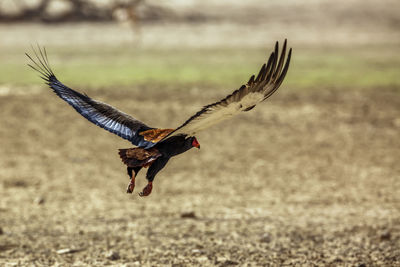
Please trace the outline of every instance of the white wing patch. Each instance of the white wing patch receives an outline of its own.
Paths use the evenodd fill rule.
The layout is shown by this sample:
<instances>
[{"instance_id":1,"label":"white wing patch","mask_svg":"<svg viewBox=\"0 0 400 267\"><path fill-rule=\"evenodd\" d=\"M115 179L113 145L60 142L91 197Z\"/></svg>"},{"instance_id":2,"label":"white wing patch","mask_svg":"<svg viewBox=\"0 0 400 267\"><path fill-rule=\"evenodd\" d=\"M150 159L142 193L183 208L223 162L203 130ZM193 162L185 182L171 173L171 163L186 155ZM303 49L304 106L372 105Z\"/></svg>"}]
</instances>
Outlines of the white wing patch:
<instances>
[{"instance_id":1,"label":"white wing patch","mask_svg":"<svg viewBox=\"0 0 400 267\"><path fill-rule=\"evenodd\" d=\"M251 107L257 104L262 101L263 101L264 97L264 94L260 92L253 92L251 93L250 93L241 99L239 103L242 105L240 111L243 111L250 107Z\"/></svg>"},{"instance_id":2,"label":"white wing patch","mask_svg":"<svg viewBox=\"0 0 400 267\"><path fill-rule=\"evenodd\" d=\"M263 100L265 94L258 92L252 92L243 97L239 102L233 102L225 106L221 104L216 104L218 105L208 107L201 115L193 119L189 124L174 132L173 135L177 135L183 133L192 136L198 132L202 130L210 127L224 120L228 119L249 108L257 104Z\"/></svg>"}]
</instances>

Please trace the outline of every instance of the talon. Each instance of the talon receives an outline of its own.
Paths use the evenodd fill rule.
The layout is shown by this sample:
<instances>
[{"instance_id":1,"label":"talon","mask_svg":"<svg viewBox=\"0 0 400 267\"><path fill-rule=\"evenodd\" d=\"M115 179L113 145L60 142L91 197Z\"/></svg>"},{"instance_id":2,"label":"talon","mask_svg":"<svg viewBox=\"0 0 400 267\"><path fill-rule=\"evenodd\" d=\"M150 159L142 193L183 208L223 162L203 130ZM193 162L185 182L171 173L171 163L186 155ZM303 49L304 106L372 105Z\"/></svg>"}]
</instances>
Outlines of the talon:
<instances>
[{"instance_id":1,"label":"talon","mask_svg":"<svg viewBox=\"0 0 400 267\"><path fill-rule=\"evenodd\" d=\"M148 182L148 184L144 187L142 192L139 193L139 196L143 197L146 196L150 195L150 194L152 190L152 182Z\"/></svg>"},{"instance_id":2,"label":"talon","mask_svg":"<svg viewBox=\"0 0 400 267\"><path fill-rule=\"evenodd\" d=\"M128 185L127 190L126 192L130 194L132 193L135 187L135 177L133 174L129 184Z\"/></svg>"}]
</instances>

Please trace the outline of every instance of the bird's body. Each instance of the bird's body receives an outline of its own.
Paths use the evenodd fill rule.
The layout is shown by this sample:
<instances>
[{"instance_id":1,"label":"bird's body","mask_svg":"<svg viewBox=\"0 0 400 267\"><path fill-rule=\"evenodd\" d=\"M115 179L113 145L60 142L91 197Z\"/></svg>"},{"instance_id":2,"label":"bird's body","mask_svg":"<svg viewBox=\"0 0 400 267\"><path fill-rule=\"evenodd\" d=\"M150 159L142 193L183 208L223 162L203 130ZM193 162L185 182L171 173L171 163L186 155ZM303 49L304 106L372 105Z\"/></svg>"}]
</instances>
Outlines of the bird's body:
<instances>
[{"instance_id":1,"label":"bird's body","mask_svg":"<svg viewBox=\"0 0 400 267\"><path fill-rule=\"evenodd\" d=\"M197 142L196 137L187 138L184 136L180 135L169 138L162 142L157 143L154 147L147 149L138 147L119 150L119 155L126 166L127 164L128 175L132 178L126 192L130 193L133 191L135 184L135 178L137 174L143 167L145 168L149 167L146 177L150 184L145 188L141 194L143 196L150 194L146 188L152 185L155 176L166 164L170 158L183 153L194 147L201 147L193 144L193 142Z\"/></svg>"},{"instance_id":2,"label":"bird's body","mask_svg":"<svg viewBox=\"0 0 400 267\"><path fill-rule=\"evenodd\" d=\"M223 99L219 101L204 107L179 127L175 129L161 129L150 127L138 120L122 112L107 104L97 101L66 86L58 80L49 65L46 51L39 48L38 52L34 51L36 60L27 54L34 64L29 66L36 70L57 95L69 104L80 114L94 124L131 142L136 147L119 150L119 154L126 167L131 180L128 186L127 192L132 193L134 188L136 175L143 168L148 168L146 176L148 184L139 195L146 196L151 193L154 178L161 169L166 165L170 158L183 153L194 147L201 148L196 138L195 134L223 120L230 118L239 113L249 111L274 93L280 86L287 72L291 56L291 49L290 49L285 63L286 51L286 41L285 39L281 55L278 55L278 43L276 43L274 51L269 58L268 63L263 65L256 78L253 74L247 83Z\"/></svg>"}]
</instances>

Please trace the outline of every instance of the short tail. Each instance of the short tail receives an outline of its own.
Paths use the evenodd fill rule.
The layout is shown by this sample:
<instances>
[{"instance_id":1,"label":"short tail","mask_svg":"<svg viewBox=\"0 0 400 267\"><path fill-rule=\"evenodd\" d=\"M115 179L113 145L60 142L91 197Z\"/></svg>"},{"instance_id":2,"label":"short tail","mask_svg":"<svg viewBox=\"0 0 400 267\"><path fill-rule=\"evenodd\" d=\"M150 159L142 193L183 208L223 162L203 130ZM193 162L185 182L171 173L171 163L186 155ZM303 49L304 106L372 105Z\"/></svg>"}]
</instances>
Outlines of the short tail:
<instances>
[{"instance_id":1,"label":"short tail","mask_svg":"<svg viewBox=\"0 0 400 267\"><path fill-rule=\"evenodd\" d=\"M126 149L119 149L119 154L121 159L123 163L129 167L147 166L150 164L160 156L160 154L151 153L150 151L147 151L142 148L130 148Z\"/></svg>"},{"instance_id":2,"label":"short tail","mask_svg":"<svg viewBox=\"0 0 400 267\"><path fill-rule=\"evenodd\" d=\"M121 159L124 164L130 167L134 167L141 166L140 161L136 159L127 156L129 149L119 149L119 154Z\"/></svg>"}]
</instances>

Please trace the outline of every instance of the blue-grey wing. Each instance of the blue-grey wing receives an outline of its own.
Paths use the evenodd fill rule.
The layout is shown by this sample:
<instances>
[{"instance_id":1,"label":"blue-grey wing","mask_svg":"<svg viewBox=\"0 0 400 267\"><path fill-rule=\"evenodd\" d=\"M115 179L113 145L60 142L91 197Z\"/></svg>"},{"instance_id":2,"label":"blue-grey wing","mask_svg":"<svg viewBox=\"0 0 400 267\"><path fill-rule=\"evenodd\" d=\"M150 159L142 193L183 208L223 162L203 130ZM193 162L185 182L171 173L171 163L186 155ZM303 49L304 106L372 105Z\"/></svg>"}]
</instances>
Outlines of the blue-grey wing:
<instances>
[{"instance_id":1,"label":"blue-grey wing","mask_svg":"<svg viewBox=\"0 0 400 267\"><path fill-rule=\"evenodd\" d=\"M82 94L66 86L59 81L51 69L48 62L46 51L39 49L39 52L34 51L37 60L35 60L27 54L27 55L32 61L34 65L28 65L38 72L45 81L56 94L70 105L80 114L91 122L106 130L119 136L129 141L133 144L137 146L146 148L154 146L154 143L146 141L139 133L153 128L148 126L127 114L109 105L93 99L85 94Z\"/></svg>"}]
</instances>

